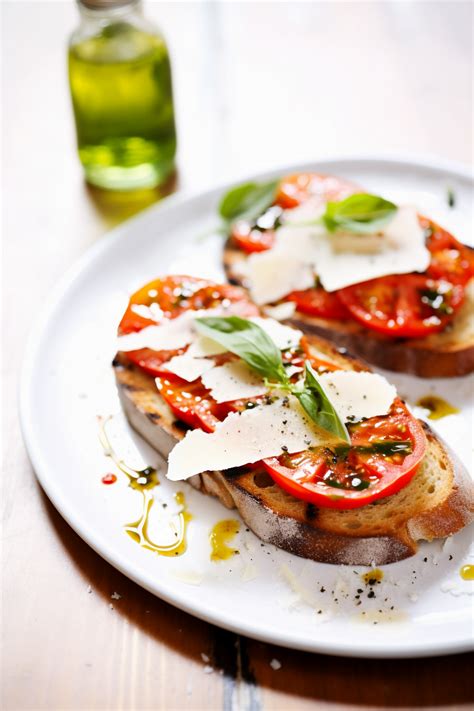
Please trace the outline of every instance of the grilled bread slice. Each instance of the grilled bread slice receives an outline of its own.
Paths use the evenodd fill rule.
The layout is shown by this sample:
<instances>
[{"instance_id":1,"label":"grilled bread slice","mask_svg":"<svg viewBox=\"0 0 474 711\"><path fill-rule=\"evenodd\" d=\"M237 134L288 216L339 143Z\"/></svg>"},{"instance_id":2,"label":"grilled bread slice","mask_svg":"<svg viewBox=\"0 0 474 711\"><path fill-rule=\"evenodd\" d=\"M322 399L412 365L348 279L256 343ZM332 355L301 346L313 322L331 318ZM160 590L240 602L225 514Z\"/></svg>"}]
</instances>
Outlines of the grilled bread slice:
<instances>
[{"instance_id":1,"label":"grilled bread slice","mask_svg":"<svg viewBox=\"0 0 474 711\"><path fill-rule=\"evenodd\" d=\"M297 311L287 323L301 329L307 334L313 334L324 337L345 348L358 356L379 367L394 371L412 374L426 378L463 376L474 371L474 280L471 281L466 291L466 299L456 316L444 331L420 339L391 338L370 330L350 318L346 321L313 317ZM246 258L242 251L235 248L229 239L224 250L224 266L227 278L233 284L245 286L245 281L241 276L239 267Z\"/></svg>"},{"instance_id":2,"label":"grilled bread slice","mask_svg":"<svg viewBox=\"0 0 474 711\"><path fill-rule=\"evenodd\" d=\"M228 508L236 508L244 521L261 539L299 556L326 563L354 565L381 565L395 562L413 555L417 549L417 541L446 537L458 531L468 524L474 516L474 486L464 466L439 438L425 425L428 442L427 454L416 475L408 485L396 494L355 510L340 510L319 508L286 494L263 469L250 471L243 468L221 472L208 472L193 477L187 481L203 493L215 496ZM131 425L158 451L166 457L172 448L184 435L188 427L177 420L158 392L153 378L132 364L124 353L118 353L113 363L121 403ZM333 345L316 337L310 337L311 347L318 353L346 369L367 370L360 362L340 353Z\"/></svg>"}]
</instances>

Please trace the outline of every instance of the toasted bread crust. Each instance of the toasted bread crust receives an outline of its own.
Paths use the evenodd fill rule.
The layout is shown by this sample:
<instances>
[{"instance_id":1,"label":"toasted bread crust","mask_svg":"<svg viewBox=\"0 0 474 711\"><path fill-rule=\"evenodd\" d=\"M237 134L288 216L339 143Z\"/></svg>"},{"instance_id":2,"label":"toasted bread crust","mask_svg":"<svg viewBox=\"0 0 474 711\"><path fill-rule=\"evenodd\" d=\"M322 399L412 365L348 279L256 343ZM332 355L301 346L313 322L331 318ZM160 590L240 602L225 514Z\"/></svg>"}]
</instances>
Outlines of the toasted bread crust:
<instances>
[{"instance_id":1,"label":"toasted bread crust","mask_svg":"<svg viewBox=\"0 0 474 711\"><path fill-rule=\"evenodd\" d=\"M187 481L204 493L215 496L228 508L236 507L246 524L263 540L297 555L321 562L352 565L389 564L413 555L417 549L417 541L447 536L461 529L472 520L474 511L474 487L464 467L431 430L426 426L429 456L409 485L395 495L365 507L351 511L318 508L284 493L264 471L247 471L241 468L235 471L203 473ZM118 353L113 363L121 403L132 426L165 457L186 431L175 418L160 396L153 379L131 363L123 353ZM310 346L347 368L363 370L365 365L342 355L333 345L312 336ZM435 464L440 474L435 486L424 470L429 468L428 459Z\"/></svg>"},{"instance_id":2,"label":"toasted bread crust","mask_svg":"<svg viewBox=\"0 0 474 711\"><path fill-rule=\"evenodd\" d=\"M458 325L466 320L466 327L452 329L420 339L393 339L369 330L352 320L345 321L313 317L296 311L294 317L287 322L304 331L330 340L372 364L385 369L412 374L425 378L464 376L474 371L474 335L467 323L472 317L474 306L474 296L471 289L468 293L465 303L453 322ZM245 286L243 279L239 275L238 264L245 260L245 255L228 240L224 249L223 262L227 278L231 283Z\"/></svg>"}]
</instances>

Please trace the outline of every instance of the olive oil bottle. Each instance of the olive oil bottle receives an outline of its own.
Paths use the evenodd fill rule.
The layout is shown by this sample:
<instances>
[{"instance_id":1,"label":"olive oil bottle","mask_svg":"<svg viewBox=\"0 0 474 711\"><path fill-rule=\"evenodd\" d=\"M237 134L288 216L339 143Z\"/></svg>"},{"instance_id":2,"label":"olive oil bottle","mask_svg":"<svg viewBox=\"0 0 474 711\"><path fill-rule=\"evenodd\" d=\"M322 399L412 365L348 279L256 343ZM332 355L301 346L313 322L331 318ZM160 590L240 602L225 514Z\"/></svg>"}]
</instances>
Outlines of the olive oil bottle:
<instances>
[{"instance_id":1,"label":"olive oil bottle","mask_svg":"<svg viewBox=\"0 0 474 711\"><path fill-rule=\"evenodd\" d=\"M81 25L71 36L69 46L69 77L77 134L79 156L84 168L87 181L102 188L121 190L155 187L164 183L174 171L175 164L176 140L170 62L166 44L159 31L144 18L139 0L79 0L78 5L81 16Z\"/></svg>"}]
</instances>

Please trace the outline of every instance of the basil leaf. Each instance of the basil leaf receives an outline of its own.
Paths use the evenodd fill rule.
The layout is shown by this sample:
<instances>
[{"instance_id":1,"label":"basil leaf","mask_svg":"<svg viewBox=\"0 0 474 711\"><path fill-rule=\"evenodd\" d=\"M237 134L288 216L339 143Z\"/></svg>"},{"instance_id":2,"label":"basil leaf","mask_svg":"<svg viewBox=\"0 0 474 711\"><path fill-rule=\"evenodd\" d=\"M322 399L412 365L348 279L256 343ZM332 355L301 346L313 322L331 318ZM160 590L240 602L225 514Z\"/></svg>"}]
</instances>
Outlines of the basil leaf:
<instances>
[{"instance_id":1,"label":"basil leaf","mask_svg":"<svg viewBox=\"0 0 474 711\"><path fill-rule=\"evenodd\" d=\"M328 202L322 220L330 233L338 230L342 230L357 233L371 233L382 227L393 216L397 209L395 204L379 196L368 194L355 194L339 202Z\"/></svg>"},{"instance_id":2,"label":"basil leaf","mask_svg":"<svg viewBox=\"0 0 474 711\"><path fill-rule=\"evenodd\" d=\"M228 317L211 317L197 318L195 322L198 331L203 335L215 341L240 358L267 380L281 385L296 396L307 413L318 426L350 444L350 436L344 424L340 419L317 379L316 374L309 363L306 364L304 387L291 383L285 371L280 351L264 330L257 324L237 316Z\"/></svg>"},{"instance_id":3,"label":"basil leaf","mask_svg":"<svg viewBox=\"0 0 474 711\"><path fill-rule=\"evenodd\" d=\"M239 219L244 219L251 220L257 218L271 206L275 199L277 186L279 181L275 180L264 183L249 182L233 188L225 194L220 203L218 210L221 217L228 222L233 222Z\"/></svg>"},{"instance_id":4,"label":"basil leaf","mask_svg":"<svg viewBox=\"0 0 474 711\"><path fill-rule=\"evenodd\" d=\"M329 400L318 380L316 374L311 365L307 361L305 369L305 376L304 389L300 392L294 392L300 403L312 420L323 429L332 433L342 439L350 443L350 436L347 429Z\"/></svg>"},{"instance_id":5,"label":"basil leaf","mask_svg":"<svg viewBox=\"0 0 474 711\"><path fill-rule=\"evenodd\" d=\"M280 383L287 384L289 381L284 368L280 351L272 340L260 326L246 319L236 316L228 317L208 317L196 319L197 330L203 335L210 338L223 346L231 352L237 355L266 379Z\"/></svg>"}]
</instances>

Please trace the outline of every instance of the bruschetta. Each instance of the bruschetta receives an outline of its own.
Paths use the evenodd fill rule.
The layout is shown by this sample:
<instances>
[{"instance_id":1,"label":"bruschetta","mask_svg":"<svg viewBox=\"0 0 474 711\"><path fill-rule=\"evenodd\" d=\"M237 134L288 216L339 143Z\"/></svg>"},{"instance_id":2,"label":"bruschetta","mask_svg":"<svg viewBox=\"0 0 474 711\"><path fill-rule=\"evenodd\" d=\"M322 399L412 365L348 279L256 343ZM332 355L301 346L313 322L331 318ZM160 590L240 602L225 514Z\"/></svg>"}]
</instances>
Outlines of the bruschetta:
<instances>
[{"instance_id":1,"label":"bruschetta","mask_svg":"<svg viewBox=\"0 0 474 711\"><path fill-rule=\"evenodd\" d=\"M233 189L221 201L220 210L228 235L223 260L229 282L247 287L254 301L261 306L286 308L287 320L304 331L325 337L376 366L429 378L465 375L474 371L474 251L432 220L420 214L415 206L396 204L339 178L306 172L261 185L252 183Z\"/></svg>"},{"instance_id":2,"label":"bruschetta","mask_svg":"<svg viewBox=\"0 0 474 711\"><path fill-rule=\"evenodd\" d=\"M261 539L297 555L326 563L360 565L393 563L415 554L418 541L447 537L467 525L473 518L474 498L472 480L457 457L426 424L416 419L388 381L325 340L264 316L242 288L184 276L166 276L149 283L133 295L118 328L117 354L112 363L123 408L132 426L168 460L168 478L187 481L202 492L217 497L226 507L236 508L245 522Z\"/></svg>"}]
</instances>

